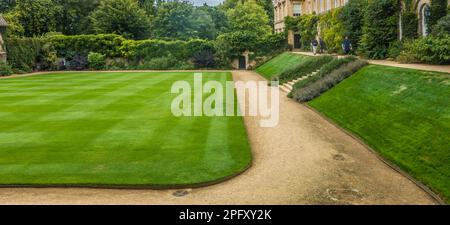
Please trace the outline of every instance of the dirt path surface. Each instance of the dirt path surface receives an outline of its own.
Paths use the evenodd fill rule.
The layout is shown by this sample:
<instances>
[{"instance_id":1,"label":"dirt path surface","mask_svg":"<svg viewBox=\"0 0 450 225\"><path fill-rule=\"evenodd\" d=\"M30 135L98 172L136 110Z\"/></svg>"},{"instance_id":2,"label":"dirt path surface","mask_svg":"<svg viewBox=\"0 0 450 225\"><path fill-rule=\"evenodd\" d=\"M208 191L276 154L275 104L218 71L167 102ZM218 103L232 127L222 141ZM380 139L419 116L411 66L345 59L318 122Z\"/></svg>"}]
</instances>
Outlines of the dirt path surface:
<instances>
[{"instance_id":1,"label":"dirt path surface","mask_svg":"<svg viewBox=\"0 0 450 225\"><path fill-rule=\"evenodd\" d=\"M388 66L403 68L420 70L429 71L439 72L450 73L450 65L439 65L419 64L409 64L399 63L394 61L384 60L368 60L369 64ZM310 52L309 52L296 51L291 53L297 54L311 56L320 56L320 54L314 55Z\"/></svg>"},{"instance_id":2,"label":"dirt path surface","mask_svg":"<svg viewBox=\"0 0 450 225\"><path fill-rule=\"evenodd\" d=\"M0 188L0 204L436 204L434 200L412 182L383 163L376 156L355 140L306 107L280 95L280 122L276 128L261 128L259 125L260 117L244 117L254 155L253 166L243 174L226 182L208 187L186 190L186 195L177 198L174 194L177 190L128 190L73 188ZM235 80L262 80L261 76L249 71L236 71L232 73Z\"/></svg>"}]
</instances>

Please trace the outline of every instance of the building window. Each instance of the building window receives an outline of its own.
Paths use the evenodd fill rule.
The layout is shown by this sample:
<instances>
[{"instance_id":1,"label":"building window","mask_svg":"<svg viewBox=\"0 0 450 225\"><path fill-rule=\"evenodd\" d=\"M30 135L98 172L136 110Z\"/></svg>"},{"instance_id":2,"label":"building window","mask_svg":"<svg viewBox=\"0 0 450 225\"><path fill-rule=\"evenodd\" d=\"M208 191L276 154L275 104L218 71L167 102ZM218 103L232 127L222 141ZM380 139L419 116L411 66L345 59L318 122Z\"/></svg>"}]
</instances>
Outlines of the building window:
<instances>
[{"instance_id":1,"label":"building window","mask_svg":"<svg viewBox=\"0 0 450 225\"><path fill-rule=\"evenodd\" d=\"M301 15L302 9L301 3L294 3L293 6L293 15L294 17L299 16Z\"/></svg>"},{"instance_id":2,"label":"building window","mask_svg":"<svg viewBox=\"0 0 450 225\"><path fill-rule=\"evenodd\" d=\"M340 7L340 0L334 0L334 6L335 8Z\"/></svg>"},{"instance_id":3,"label":"building window","mask_svg":"<svg viewBox=\"0 0 450 225\"><path fill-rule=\"evenodd\" d=\"M331 0L327 0L327 4L326 8L328 11L331 10L332 6L331 8L332 1Z\"/></svg>"}]
</instances>

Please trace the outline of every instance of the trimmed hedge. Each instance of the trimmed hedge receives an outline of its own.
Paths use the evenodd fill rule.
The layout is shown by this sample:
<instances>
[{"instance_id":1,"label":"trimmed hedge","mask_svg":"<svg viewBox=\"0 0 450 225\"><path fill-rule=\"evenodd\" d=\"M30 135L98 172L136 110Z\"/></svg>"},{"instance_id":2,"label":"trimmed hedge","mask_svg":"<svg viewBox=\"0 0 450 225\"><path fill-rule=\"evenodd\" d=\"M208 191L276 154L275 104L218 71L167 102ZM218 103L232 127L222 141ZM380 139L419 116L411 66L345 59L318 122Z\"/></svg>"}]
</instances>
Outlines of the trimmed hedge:
<instances>
[{"instance_id":1,"label":"trimmed hedge","mask_svg":"<svg viewBox=\"0 0 450 225\"><path fill-rule=\"evenodd\" d=\"M139 68L148 66L152 67L163 59L170 57L179 62L176 66L172 65L162 67L179 68L191 68L194 66L198 68L216 68L220 66L225 67L229 65L218 65L218 61L224 63L230 61L231 57L236 57L246 50L251 50L253 57L265 56L286 49L285 35L281 34L270 35L266 38L255 37L250 47L247 41L237 38L235 43L224 42L223 45L218 44L218 40L213 41L198 39L194 39L186 41L177 40L171 41L151 39L147 40L128 40L119 35L111 34L101 34L97 35L81 35L71 36L57 35L38 38L8 39L8 49L10 53L8 60L14 68L28 72L34 70L54 68L57 60L63 58L69 61L75 58L79 59L88 57L89 53L97 53L105 56L112 63L114 58L121 58L127 61L113 66L106 65L107 68L118 68L118 66L125 66L121 69ZM84 66L84 60L75 60L82 63L75 67L78 69ZM41 62L46 63L41 66L37 66ZM220 49L221 46L227 49Z\"/></svg>"},{"instance_id":2,"label":"trimmed hedge","mask_svg":"<svg viewBox=\"0 0 450 225\"><path fill-rule=\"evenodd\" d=\"M57 35L48 37L46 41L51 43L54 47L60 57L66 57L70 56L79 55L87 56L90 52L94 52L102 54L108 57L116 57L121 55L120 48L126 39L118 35L112 34L100 34L98 35L79 35L73 36Z\"/></svg>"},{"instance_id":3,"label":"trimmed hedge","mask_svg":"<svg viewBox=\"0 0 450 225\"><path fill-rule=\"evenodd\" d=\"M212 41L197 39L186 41L143 40L138 41L132 40L127 40L118 35L112 34L100 34L98 35L83 35L69 36L59 35L37 38L9 38L6 43L8 54L8 61L14 69L25 72L53 67L48 61L55 61L54 57L64 58L67 60L86 58L92 52L103 55L107 58L125 58L131 65L135 66L142 65L156 58L172 57L181 63L184 64L191 60L196 60L195 65L200 66L214 67L214 62L209 59L204 63L198 58L206 53L214 55L216 52ZM76 66L77 70L83 66ZM76 60L81 62L82 60Z\"/></svg>"}]
</instances>

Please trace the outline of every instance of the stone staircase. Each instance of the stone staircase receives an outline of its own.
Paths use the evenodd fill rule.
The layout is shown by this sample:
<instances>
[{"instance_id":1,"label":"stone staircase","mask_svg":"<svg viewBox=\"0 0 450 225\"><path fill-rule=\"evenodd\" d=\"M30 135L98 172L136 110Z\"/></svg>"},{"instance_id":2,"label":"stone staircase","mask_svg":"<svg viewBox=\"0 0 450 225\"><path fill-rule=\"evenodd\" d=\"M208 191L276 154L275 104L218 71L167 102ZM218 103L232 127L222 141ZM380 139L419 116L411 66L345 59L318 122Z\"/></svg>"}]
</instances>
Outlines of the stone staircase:
<instances>
[{"instance_id":1,"label":"stone staircase","mask_svg":"<svg viewBox=\"0 0 450 225\"><path fill-rule=\"evenodd\" d=\"M296 83L303 80L313 76L317 74L319 71L320 70L316 70L316 71L308 75L290 81L285 83L284 84L279 86L280 90L284 92L289 93L292 91L293 87L295 84Z\"/></svg>"}]
</instances>

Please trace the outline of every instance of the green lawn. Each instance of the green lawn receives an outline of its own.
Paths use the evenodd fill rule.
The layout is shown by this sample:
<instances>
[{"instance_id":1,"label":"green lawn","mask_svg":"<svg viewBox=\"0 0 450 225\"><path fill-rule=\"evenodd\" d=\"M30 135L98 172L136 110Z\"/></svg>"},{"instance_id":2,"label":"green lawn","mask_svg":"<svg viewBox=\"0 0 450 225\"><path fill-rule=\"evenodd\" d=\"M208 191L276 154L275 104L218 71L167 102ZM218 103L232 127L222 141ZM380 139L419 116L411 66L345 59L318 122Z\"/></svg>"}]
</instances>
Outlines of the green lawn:
<instances>
[{"instance_id":1,"label":"green lawn","mask_svg":"<svg viewBox=\"0 0 450 225\"><path fill-rule=\"evenodd\" d=\"M450 201L450 75L446 74L371 65L362 69L354 75L313 101L309 104L361 138L381 154L442 195L446 201Z\"/></svg>"},{"instance_id":2,"label":"green lawn","mask_svg":"<svg viewBox=\"0 0 450 225\"><path fill-rule=\"evenodd\" d=\"M287 68L292 67L300 63L302 58L306 57L307 56L302 56L300 55L287 52L285 52L270 60L256 69L256 72L268 79L270 80L273 77L277 76Z\"/></svg>"},{"instance_id":3,"label":"green lawn","mask_svg":"<svg viewBox=\"0 0 450 225\"><path fill-rule=\"evenodd\" d=\"M193 184L217 180L237 173L247 168L251 160L251 154L246 132L241 117L186 117L176 118L171 113L171 101L176 95L170 93L171 84L178 80L185 80L193 83L193 74L189 72L181 73L72 73L40 75L0 80L0 184L41 184L56 185L60 184L85 185L172 185ZM231 79L231 73L207 73L203 80L217 80L223 82Z\"/></svg>"}]
</instances>

